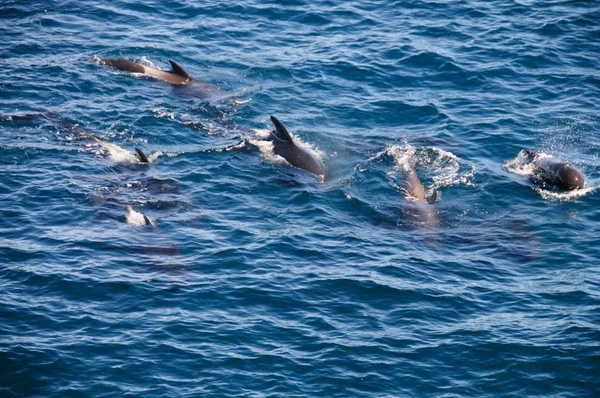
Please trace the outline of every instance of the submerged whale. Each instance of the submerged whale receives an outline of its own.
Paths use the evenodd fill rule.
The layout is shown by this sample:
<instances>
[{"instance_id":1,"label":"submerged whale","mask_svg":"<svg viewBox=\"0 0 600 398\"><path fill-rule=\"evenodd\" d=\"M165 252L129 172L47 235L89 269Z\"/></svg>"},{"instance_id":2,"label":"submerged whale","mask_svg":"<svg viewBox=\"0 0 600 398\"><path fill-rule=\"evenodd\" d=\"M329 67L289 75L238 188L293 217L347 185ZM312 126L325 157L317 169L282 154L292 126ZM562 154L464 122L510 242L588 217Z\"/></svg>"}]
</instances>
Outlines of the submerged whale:
<instances>
[{"instance_id":1,"label":"submerged whale","mask_svg":"<svg viewBox=\"0 0 600 398\"><path fill-rule=\"evenodd\" d=\"M209 83L194 78L190 75L175 61L169 60L171 67L171 71L167 71L122 59L100 59L99 64L109 66L116 69L144 75L164 81L178 87L189 87L191 95L203 98L224 98L228 96L227 94L217 87Z\"/></svg>"},{"instance_id":2,"label":"submerged whale","mask_svg":"<svg viewBox=\"0 0 600 398\"><path fill-rule=\"evenodd\" d=\"M142 164L146 165L152 163L146 155L140 148L134 148L137 156L132 156L129 151L115 144L104 141L83 129L77 125L62 119L53 112L46 112L44 113L37 113L21 115L0 116L0 119L15 122L23 122L35 120L46 120L57 129L65 133L71 134L71 138L80 141L86 141L98 146L103 150L105 154L117 163L124 165L131 164Z\"/></svg>"},{"instance_id":3,"label":"submerged whale","mask_svg":"<svg viewBox=\"0 0 600 398\"><path fill-rule=\"evenodd\" d=\"M575 190L583 188L585 183L585 178L581 172L569 163L542 156L534 151L528 150L520 151L531 163L534 167L533 173L530 177L530 181L544 188L557 188L560 190Z\"/></svg>"},{"instance_id":4,"label":"submerged whale","mask_svg":"<svg viewBox=\"0 0 600 398\"><path fill-rule=\"evenodd\" d=\"M103 149L113 161L122 165L135 165L137 160L137 164L146 165L151 163L151 162L145 153L139 148L134 148L137 156L133 157L129 151L117 145L102 140L90 133L82 129L78 125L62 120L53 121L55 126L63 131L71 134L76 140L83 141L89 141L97 145Z\"/></svg>"},{"instance_id":5,"label":"submerged whale","mask_svg":"<svg viewBox=\"0 0 600 398\"><path fill-rule=\"evenodd\" d=\"M274 153L282 157L293 166L310 172L319 176L325 176L325 169L319 160L307 150L296 144L287 130L279 120L273 116L270 117L275 129L270 134L268 140L272 142L274 147Z\"/></svg>"}]
</instances>

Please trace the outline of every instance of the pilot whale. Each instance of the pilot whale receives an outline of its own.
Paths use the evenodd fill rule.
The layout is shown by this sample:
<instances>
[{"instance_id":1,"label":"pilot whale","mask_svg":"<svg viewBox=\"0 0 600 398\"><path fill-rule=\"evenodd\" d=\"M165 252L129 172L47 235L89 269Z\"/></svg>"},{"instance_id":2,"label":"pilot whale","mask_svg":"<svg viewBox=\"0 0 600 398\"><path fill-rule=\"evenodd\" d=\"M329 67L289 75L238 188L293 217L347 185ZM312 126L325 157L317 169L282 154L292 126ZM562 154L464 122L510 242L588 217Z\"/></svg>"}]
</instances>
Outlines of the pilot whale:
<instances>
[{"instance_id":1,"label":"pilot whale","mask_svg":"<svg viewBox=\"0 0 600 398\"><path fill-rule=\"evenodd\" d=\"M45 120L61 134L67 134L67 140L73 140L81 142L87 147L101 148L102 154L109 157L118 164L128 169L137 170L147 167L152 162L144 152L139 148L134 148L136 155L134 155L129 151L117 145L104 141L98 137L75 124L62 119L55 112L46 112L21 115L0 116L0 120L5 120L11 122L25 122L37 120ZM104 194L100 196L91 195L91 199L92 203L106 203L108 208L100 213L109 217L129 224L150 226L155 229L157 229L155 221L144 214L136 211L129 205L124 208L129 213L126 215L114 215L110 203L114 201L109 197L105 197Z\"/></svg>"},{"instance_id":2,"label":"pilot whale","mask_svg":"<svg viewBox=\"0 0 600 398\"><path fill-rule=\"evenodd\" d=\"M319 160L307 150L296 144L287 130L279 120L273 116L270 117L275 129L271 131L268 140L273 143L274 153L282 157L293 166L310 172L319 176L325 176L325 169Z\"/></svg>"},{"instance_id":3,"label":"pilot whale","mask_svg":"<svg viewBox=\"0 0 600 398\"><path fill-rule=\"evenodd\" d=\"M131 156L130 152L120 146L102 140L94 135L79 127L79 124L74 124L62 119L52 112L46 112L44 113L39 113L20 115L0 116L0 119L15 122L23 122L41 119L46 120L57 129L63 133L67 133L71 135L70 139L74 139L78 141L89 142L96 146L102 148L106 155L116 162L125 165L133 163L137 163L143 165L147 165L152 162L145 153L139 148L134 148L137 156Z\"/></svg>"},{"instance_id":4,"label":"pilot whale","mask_svg":"<svg viewBox=\"0 0 600 398\"><path fill-rule=\"evenodd\" d=\"M76 139L80 141L89 141L99 146L105 151L112 160L123 165L127 165L132 163L131 153L125 149L117 145L102 140L90 133L82 129L78 125L62 120L54 121L55 126L63 131L71 134ZM136 147L135 150L137 157L137 163L144 165L150 164L151 162L145 153L141 149Z\"/></svg>"},{"instance_id":5,"label":"pilot whale","mask_svg":"<svg viewBox=\"0 0 600 398\"><path fill-rule=\"evenodd\" d=\"M559 161L553 158L540 156L540 154L530 150L524 150L520 152L530 161L534 168L533 172L530 177L530 181L544 188L552 188L556 187L560 190L575 190L583 188L585 183L585 178L579 170L567 162Z\"/></svg>"},{"instance_id":6,"label":"pilot whale","mask_svg":"<svg viewBox=\"0 0 600 398\"><path fill-rule=\"evenodd\" d=\"M438 194L436 190L428 199L422 185L414 169L411 167L404 170L405 172L404 185L403 189L405 196L409 201L403 210L404 215L412 224L431 229L436 228L439 224L439 215L434 206L438 199Z\"/></svg>"},{"instance_id":7,"label":"pilot whale","mask_svg":"<svg viewBox=\"0 0 600 398\"><path fill-rule=\"evenodd\" d=\"M109 66L115 69L140 74L164 81L177 87L185 87L190 89L189 94L206 99L210 98L215 99L228 97L227 94L217 87L207 82L194 78L177 63L173 60L169 60L171 67L171 71L162 70L157 68L148 66L122 59L100 59L99 64Z\"/></svg>"},{"instance_id":8,"label":"pilot whale","mask_svg":"<svg viewBox=\"0 0 600 398\"><path fill-rule=\"evenodd\" d=\"M425 191L416 173L412 167L406 171L405 176L405 184L404 188L408 196L413 200L419 203L427 205L434 204L437 200L437 191L434 191L429 200L426 196Z\"/></svg>"}]
</instances>

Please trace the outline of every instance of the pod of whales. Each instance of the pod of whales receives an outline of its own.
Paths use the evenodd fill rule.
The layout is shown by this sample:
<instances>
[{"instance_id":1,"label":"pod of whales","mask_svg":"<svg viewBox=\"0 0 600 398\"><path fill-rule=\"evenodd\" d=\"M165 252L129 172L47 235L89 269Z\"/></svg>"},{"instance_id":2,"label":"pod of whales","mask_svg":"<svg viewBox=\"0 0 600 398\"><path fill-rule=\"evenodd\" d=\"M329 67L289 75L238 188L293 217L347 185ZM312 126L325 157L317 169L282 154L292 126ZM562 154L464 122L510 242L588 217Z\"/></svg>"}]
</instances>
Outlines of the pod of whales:
<instances>
[{"instance_id":1,"label":"pod of whales","mask_svg":"<svg viewBox=\"0 0 600 398\"><path fill-rule=\"evenodd\" d=\"M540 154L530 150L523 150L522 152L535 168L529 180L543 188L555 188L566 191L575 190L583 188L585 183L585 178L579 170L567 162L560 161L547 157L540 156Z\"/></svg>"},{"instance_id":2,"label":"pod of whales","mask_svg":"<svg viewBox=\"0 0 600 398\"><path fill-rule=\"evenodd\" d=\"M135 147L136 157L132 157L130 152L115 144L104 141L101 139L81 128L76 124L60 119L55 113L49 112L41 113L7 116L2 116L1 119L13 122L23 122L41 119L48 121L54 127L64 133L70 134L71 138L78 141L89 142L96 146L103 148L114 161L122 165L135 168L141 165L148 166L151 162L145 153L139 148ZM150 226L156 229L156 224L147 216L134 210L131 206L126 206L128 214L124 216L123 221L129 224Z\"/></svg>"},{"instance_id":3,"label":"pod of whales","mask_svg":"<svg viewBox=\"0 0 600 398\"><path fill-rule=\"evenodd\" d=\"M203 98L223 98L227 96L221 89L209 83L194 78L175 61L169 60L172 69L168 71L123 59L100 59L98 63L119 70L142 75L161 80L177 87L189 87L194 89L194 93ZM519 154L534 167L529 179L543 188L570 191L584 188L585 178L579 170L567 162L556 160L530 150L523 150ZM283 124L275 116L270 116L274 128L266 139L273 144L273 152L284 159L292 166L324 178L326 170L320 160L308 150L304 148L296 142ZM421 182L414 168L410 167L404 170L404 191L407 199L415 204L409 206L415 209L416 220L435 227L439 223L438 216L434 206L438 198L436 191L428 198ZM24 121L39 118L49 120L60 129L71 134L76 140L89 141L109 151L114 149L125 150L113 144L106 142L73 124L57 118L50 113L3 117L3 119L14 121ZM145 215L128 207L127 222L155 227L154 222ZM151 163L147 155L139 148L135 148L136 157L132 159L134 164L147 165ZM132 158L129 151L129 164Z\"/></svg>"},{"instance_id":4,"label":"pod of whales","mask_svg":"<svg viewBox=\"0 0 600 398\"><path fill-rule=\"evenodd\" d=\"M209 83L194 78L190 75L175 61L169 60L171 67L171 71L167 71L122 59L100 59L99 64L109 66L115 69L140 74L164 81L178 87L190 87L189 93L200 98L224 98L229 96L217 87Z\"/></svg>"},{"instance_id":5,"label":"pod of whales","mask_svg":"<svg viewBox=\"0 0 600 398\"><path fill-rule=\"evenodd\" d=\"M116 69L145 75L162 80L176 86L191 86L198 92L200 96L205 98L210 97L225 96L223 92L217 87L211 84L196 79L191 76L175 61L169 60L172 68L170 72L122 59L101 59L99 63ZM270 134L268 140L273 143L274 153L282 157L293 166L310 172L318 176L324 176L325 172L323 166L319 160L307 150L296 144L287 130L277 118L270 116L275 128ZM136 150L142 163L148 163L147 159Z\"/></svg>"}]
</instances>

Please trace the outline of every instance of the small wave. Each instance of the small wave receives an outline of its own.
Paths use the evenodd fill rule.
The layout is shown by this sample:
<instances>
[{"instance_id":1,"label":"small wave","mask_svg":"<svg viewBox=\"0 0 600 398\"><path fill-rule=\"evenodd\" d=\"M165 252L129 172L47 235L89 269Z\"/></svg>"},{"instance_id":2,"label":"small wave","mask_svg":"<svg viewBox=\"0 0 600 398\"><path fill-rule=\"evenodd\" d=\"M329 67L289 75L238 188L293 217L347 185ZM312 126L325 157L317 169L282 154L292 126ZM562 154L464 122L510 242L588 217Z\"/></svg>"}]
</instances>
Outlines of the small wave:
<instances>
[{"instance_id":1,"label":"small wave","mask_svg":"<svg viewBox=\"0 0 600 398\"><path fill-rule=\"evenodd\" d=\"M137 62L145 66L148 66L153 68L160 69L160 68L155 65L152 61L145 56L142 56Z\"/></svg>"},{"instance_id":2,"label":"small wave","mask_svg":"<svg viewBox=\"0 0 600 398\"><path fill-rule=\"evenodd\" d=\"M592 193L597 190L598 186L591 187L569 191L553 191L547 190L540 188L533 189L542 196L542 198L551 200L568 201L574 200Z\"/></svg>"}]
</instances>

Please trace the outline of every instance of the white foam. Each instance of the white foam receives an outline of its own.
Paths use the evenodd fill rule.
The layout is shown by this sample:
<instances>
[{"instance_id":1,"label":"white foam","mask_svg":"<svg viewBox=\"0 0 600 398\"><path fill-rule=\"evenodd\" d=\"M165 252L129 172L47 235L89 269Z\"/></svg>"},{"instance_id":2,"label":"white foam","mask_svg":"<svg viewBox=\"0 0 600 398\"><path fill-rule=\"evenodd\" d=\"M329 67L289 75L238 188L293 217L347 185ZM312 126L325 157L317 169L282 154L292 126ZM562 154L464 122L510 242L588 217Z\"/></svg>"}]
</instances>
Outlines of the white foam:
<instances>
[{"instance_id":1,"label":"white foam","mask_svg":"<svg viewBox=\"0 0 600 398\"><path fill-rule=\"evenodd\" d=\"M175 119L176 115L174 112L170 112L168 111L164 108L155 108L151 110L155 115L155 117L160 118L162 118Z\"/></svg>"},{"instance_id":2,"label":"white foam","mask_svg":"<svg viewBox=\"0 0 600 398\"><path fill-rule=\"evenodd\" d=\"M266 129L253 129L253 130L257 136L258 137L265 139L269 137L270 133L270 130Z\"/></svg>"},{"instance_id":3,"label":"white foam","mask_svg":"<svg viewBox=\"0 0 600 398\"><path fill-rule=\"evenodd\" d=\"M416 148L409 145L401 146L393 145L389 147L385 152L389 155L393 157L398 168L404 171L408 171L415 168L417 159L416 152Z\"/></svg>"},{"instance_id":4,"label":"white foam","mask_svg":"<svg viewBox=\"0 0 600 398\"><path fill-rule=\"evenodd\" d=\"M115 144L102 141L98 139L96 141L83 145L93 153L98 156L107 157L114 162L121 165L136 164L140 164L141 162L136 154ZM157 151L147 158L151 164L153 162L164 153ZM73 137L67 135L66 140L73 140Z\"/></svg>"},{"instance_id":5,"label":"white foam","mask_svg":"<svg viewBox=\"0 0 600 398\"><path fill-rule=\"evenodd\" d=\"M525 152L522 151L513 159L505 161L502 167L509 172L522 176L530 176L534 173L535 167L529 157ZM543 153L537 153L539 159L547 158L551 158L553 156Z\"/></svg>"},{"instance_id":6,"label":"white foam","mask_svg":"<svg viewBox=\"0 0 600 398\"><path fill-rule=\"evenodd\" d=\"M138 158L129 151L115 144L103 142L101 142L100 145L106 152L109 158L116 163L123 164L130 164L139 163Z\"/></svg>"},{"instance_id":7,"label":"white foam","mask_svg":"<svg viewBox=\"0 0 600 398\"><path fill-rule=\"evenodd\" d=\"M126 216L126 220L127 224L133 225L136 226L142 226L146 225L146 222L143 214L135 210L130 206L127 206L126 210L127 208L128 213Z\"/></svg>"},{"instance_id":8,"label":"white foam","mask_svg":"<svg viewBox=\"0 0 600 398\"><path fill-rule=\"evenodd\" d=\"M325 155L325 152L322 151L312 144L304 141L298 137L292 134L292 138L293 138L295 144L301 147L309 152L314 156L321 162L322 162Z\"/></svg>"},{"instance_id":9,"label":"white foam","mask_svg":"<svg viewBox=\"0 0 600 398\"><path fill-rule=\"evenodd\" d=\"M288 162L284 158L274 153L274 146L273 142L260 139L255 140L251 139L249 141L252 145L256 146L259 150L264 159L273 163L278 164L285 164Z\"/></svg>"},{"instance_id":10,"label":"white foam","mask_svg":"<svg viewBox=\"0 0 600 398\"><path fill-rule=\"evenodd\" d=\"M598 186L594 186L596 187L592 187L568 191L553 191L545 190L541 188L536 188L535 191L539 193L544 199L550 199L554 200L567 201L576 199L587 195L597 190Z\"/></svg>"},{"instance_id":11,"label":"white foam","mask_svg":"<svg viewBox=\"0 0 600 398\"><path fill-rule=\"evenodd\" d=\"M234 99L233 102L236 105L242 105L251 102L252 100L253 99L249 98L245 100Z\"/></svg>"},{"instance_id":12,"label":"white foam","mask_svg":"<svg viewBox=\"0 0 600 398\"><path fill-rule=\"evenodd\" d=\"M225 151L229 151L241 149L245 147L246 146L246 142L243 141L238 144L226 147L225 150Z\"/></svg>"},{"instance_id":13,"label":"white foam","mask_svg":"<svg viewBox=\"0 0 600 398\"><path fill-rule=\"evenodd\" d=\"M142 56L140 59L139 63L145 66L147 66L158 69L161 69L159 68L149 60L146 56Z\"/></svg>"},{"instance_id":14,"label":"white foam","mask_svg":"<svg viewBox=\"0 0 600 398\"><path fill-rule=\"evenodd\" d=\"M155 162L158 158L160 156L164 154L159 150L148 156L148 159L150 163L151 163Z\"/></svg>"},{"instance_id":15,"label":"white foam","mask_svg":"<svg viewBox=\"0 0 600 398\"><path fill-rule=\"evenodd\" d=\"M396 164L396 169L406 172L410 170L421 169L426 169L434 184L428 188L429 192L440 188L455 185L473 185L472 181L476 171L475 165L468 165L453 153L436 147L414 147L407 144L405 145L392 145L375 157L385 154L392 156ZM395 174L393 171L387 174L391 176Z\"/></svg>"}]
</instances>

